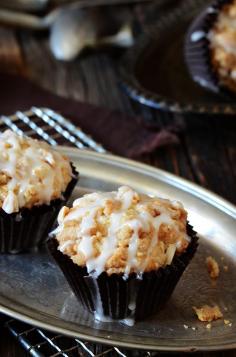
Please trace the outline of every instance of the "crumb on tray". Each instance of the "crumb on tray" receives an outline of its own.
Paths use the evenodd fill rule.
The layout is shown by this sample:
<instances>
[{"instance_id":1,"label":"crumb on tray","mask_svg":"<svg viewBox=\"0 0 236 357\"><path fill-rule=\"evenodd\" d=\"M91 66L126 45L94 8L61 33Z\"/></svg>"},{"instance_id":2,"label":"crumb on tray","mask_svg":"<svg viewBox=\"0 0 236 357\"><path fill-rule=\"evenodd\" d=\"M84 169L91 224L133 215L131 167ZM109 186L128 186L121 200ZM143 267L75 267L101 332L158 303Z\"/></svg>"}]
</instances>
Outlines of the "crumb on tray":
<instances>
[{"instance_id":1,"label":"crumb on tray","mask_svg":"<svg viewBox=\"0 0 236 357\"><path fill-rule=\"evenodd\" d=\"M209 274L212 279L216 279L219 275L220 272L218 263L217 262L212 256L210 256L206 258L206 262L207 268Z\"/></svg>"},{"instance_id":2,"label":"crumb on tray","mask_svg":"<svg viewBox=\"0 0 236 357\"><path fill-rule=\"evenodd\" d=\"M213 306L205 305L199 308L195 307L193 307L193 308L197 316L200 321L211 322L211 321L219 319L223 317L223 315L220 309L217 305Z\"/></svg>"}]
</instances>

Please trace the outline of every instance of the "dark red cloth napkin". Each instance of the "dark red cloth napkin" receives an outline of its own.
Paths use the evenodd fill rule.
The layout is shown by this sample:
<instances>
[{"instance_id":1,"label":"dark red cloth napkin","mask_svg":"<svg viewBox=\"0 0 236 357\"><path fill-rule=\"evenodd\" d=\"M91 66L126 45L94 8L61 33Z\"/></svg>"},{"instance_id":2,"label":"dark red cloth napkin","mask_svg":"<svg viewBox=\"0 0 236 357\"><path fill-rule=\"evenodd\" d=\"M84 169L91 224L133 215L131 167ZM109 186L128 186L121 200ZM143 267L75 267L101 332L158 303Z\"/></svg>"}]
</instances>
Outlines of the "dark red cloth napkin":
<instances>
[{"instance_id":1,"label":"dark red cloth napkin","mask_svg":"<svg viewBox=\"0 0 236 357\"><path fill-rule=\"evenodd\" d=\"M152 129L147 128L141 118L137 118L131 117L121 112L109 110L92 105L61 97L53 94L39 87L25 78L6 74L0 74L0 115L4 114L9 115L18 110L27 110L34 106L43 107L47 107L59 112L72 121L83 130L101 144L108 150L118 155L137 158L143 154L152 152L157 148L164 145L174 144L178 142L178 138L176 132L176 127L172 127L164 129L158 130L158 128Z\"/></svg>"}]
</instances>

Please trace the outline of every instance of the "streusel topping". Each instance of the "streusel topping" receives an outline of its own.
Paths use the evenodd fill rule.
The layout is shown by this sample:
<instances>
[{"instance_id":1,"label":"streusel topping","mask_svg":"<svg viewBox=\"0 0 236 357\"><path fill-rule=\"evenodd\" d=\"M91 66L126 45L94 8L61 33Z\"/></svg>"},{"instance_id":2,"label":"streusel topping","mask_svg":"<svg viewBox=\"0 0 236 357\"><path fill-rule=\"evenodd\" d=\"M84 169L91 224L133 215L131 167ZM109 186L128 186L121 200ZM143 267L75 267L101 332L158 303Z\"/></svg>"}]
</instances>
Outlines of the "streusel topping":
<instances>
[{"instance_id":1,"label":"streusel topping","mask_svg":"<svg viewBox=\"0 0 236 357\"><path fill-rule=\"evenodd\" d=\"M213 65L222 83L234 90L236 90L236 0L233 0L232 3L224 5L219 14L216 22L213 28L209 33L210 46L212 54L212 59Z\"/></svg>"},{"instance_id":2,"label":"streusel topping","mask_svg":"<svg viewBox=\"0 0 236 357\"><path fill-rule=\"evenodd\" d=\"M53 233L59 244L58 249L72 259L75 264L87 267L88 272L97 276L105 270L108 274L119 273L127 275L133 272L140 273L155 270L171 263L175 254L180 254L186 250L190 240L186 232L187 214L180 202L171 202L170 200L139 194L129 187L124 186L113 192L103 193L99 192L86 195L74 201L72 208L63 207L60 212L58 218L59 225Z\"/></svg>"},{"instance_id":3,"label":"streusel topping","mask_svg":"<svg viewBox=\"0 0 236 357\"><path fill-rule=\"evenodd\" d=\"M68 158L53 150L47 143L26 137L19 136L10 130L0 134L0 206L7 214L18 212L20 208L30 208L35 205L48 204L54 199L61 198L63 193L66 189L68 184L72 178L72 170Z\"/></svg>"}]
</instances>

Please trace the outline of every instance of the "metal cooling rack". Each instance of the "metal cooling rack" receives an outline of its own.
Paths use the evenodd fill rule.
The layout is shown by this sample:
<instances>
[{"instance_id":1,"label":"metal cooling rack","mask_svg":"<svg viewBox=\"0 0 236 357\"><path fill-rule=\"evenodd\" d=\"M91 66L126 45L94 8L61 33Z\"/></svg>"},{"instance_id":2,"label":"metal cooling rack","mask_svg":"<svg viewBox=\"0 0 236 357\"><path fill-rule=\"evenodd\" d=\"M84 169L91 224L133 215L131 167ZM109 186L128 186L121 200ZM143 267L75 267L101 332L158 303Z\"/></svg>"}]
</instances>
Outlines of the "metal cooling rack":
<instances>
[{"instance_id":1,"label":"metal cooling rack","mask_svg":"<svg viewBox=\"0 0 236 357\"><path fill-rule=\"evenodd\" d=\"M0 116L0 132L8 128L20 135L25 135L45 140L45 141L54 146L60 144L75 146L80 149L90 149L104 154L106 151L102 146L93 140L90 136L86 134L78 127L74 125L68 120L61 115L50 109L46 108L42 108L33 107L27 112L17 111L14 115L8 116Z\"/></svg>"},{"instance_id":2,"label":"metal cooling rack","mask_svg":"<svg viewBox=\"0 0 236 357\"><path fill-rule=\"evenodd\" d=\"M20 321L14 319L6 320L4 325L22 346L31 356L38 357L76 357L81 356L85 357L89 356L98 357L116 357L120 356L125 357L142 357L155 356L154 353L142 351L120 349L116 347L97 344L67 337L60 334L55 334L29 325Z\"/></svg>"},{"instance_id":3,"label":"metal cooling rack","mask_svg":"<svg viewBox=\"0 0 236 357\"><path fill-rule=\"evenodd\" d=\"M156 353L145 351L119 349L114 346L109 346L82 341L78 339L70 338L34 327L20 321L14 319L10 319L6 317L2 317L4 326L17 340L21 345L31 356L38 357L70 357L81 356L85 357L89 356L98 357L114 357L118 356L127 357L139 357L156 356ZM36 138L42 139L54 146L60 144L75 146L80 149L90 149L102 153L107 152L104 148L81 130L61 115L50 109L33 107L28 111L24 112L18 111L13 116L0 116L0 132L8 128L21 135L27 135Z\"/></svg>"}]
</instances>

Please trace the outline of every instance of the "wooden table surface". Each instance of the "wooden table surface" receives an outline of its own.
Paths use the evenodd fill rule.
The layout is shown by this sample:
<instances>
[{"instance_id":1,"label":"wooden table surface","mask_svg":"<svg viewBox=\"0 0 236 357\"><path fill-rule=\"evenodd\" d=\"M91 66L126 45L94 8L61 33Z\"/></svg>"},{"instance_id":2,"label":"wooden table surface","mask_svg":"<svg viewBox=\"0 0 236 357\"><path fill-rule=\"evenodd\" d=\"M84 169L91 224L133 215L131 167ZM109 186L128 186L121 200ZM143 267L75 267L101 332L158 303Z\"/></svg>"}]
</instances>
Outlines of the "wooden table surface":
<instances>
[{"instance_id":1,"label":"wooden table surface","mask_svg":"<svg viewBox=\"0 0 236 357\"><path fill-rule=\"evenodd\" d=\"M118 110L134 115L139 114L163 127L176 120L185 125L185 130L180 136L180 144L175 146L166 146L143 158L143 161L195 182L217 193L232 202L236 203L236 192L235 188L236 168L236 121L234 117L227 118L222 116L214 118L196 116L182 118L179 114L178 118L172 118L133 102L120 90L118 83L117 58L105 52L94 53L69 63L62 63L55 60L50 53L46 36L20 31L15 31L0 27L0 69L25 75L43 87L61 95ZM18 357L27 356L22 349L6 331L0 329L0 356ZM236 351L216 353L211 354L217 356L236 356ZM144 7L138 6L133 10L136 16L142 17ZM204 353L200 356L206 356L210 354Z\"/></svg>"}]
</instances>

